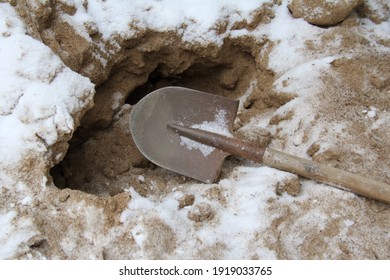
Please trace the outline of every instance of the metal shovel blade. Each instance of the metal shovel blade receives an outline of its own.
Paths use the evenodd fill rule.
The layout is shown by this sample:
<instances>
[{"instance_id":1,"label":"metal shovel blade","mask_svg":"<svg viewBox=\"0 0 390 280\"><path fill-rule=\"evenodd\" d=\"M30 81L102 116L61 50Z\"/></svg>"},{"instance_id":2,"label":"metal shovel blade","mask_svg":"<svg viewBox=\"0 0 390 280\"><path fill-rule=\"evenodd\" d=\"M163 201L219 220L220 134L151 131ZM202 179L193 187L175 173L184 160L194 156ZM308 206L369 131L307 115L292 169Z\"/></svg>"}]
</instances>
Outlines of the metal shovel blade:
<instances>
[{"instance_id":1,"label":"metal shovel blade","mask_svg":"<svg viewBox=\"0 0 390 280\"><path fill-rule=\"evenodd\" d=\"M157 165L167 169L198 180L209 183L217 180L224 160L228 154L221 150L209 147L206 152L200 148L187 143L189 139L185 139L173 130L168 128L168 123L176 123L188 127L205 123L213 123L220 112L224 112L224 120L230 133L232 133L233 125L238 109L238 101L215 95L191 89L179 87L166 87L157 90L149 94L137 103L133 108L130 117L130 128L135 144L145 157Z\"/></svg>"}]
</instances>

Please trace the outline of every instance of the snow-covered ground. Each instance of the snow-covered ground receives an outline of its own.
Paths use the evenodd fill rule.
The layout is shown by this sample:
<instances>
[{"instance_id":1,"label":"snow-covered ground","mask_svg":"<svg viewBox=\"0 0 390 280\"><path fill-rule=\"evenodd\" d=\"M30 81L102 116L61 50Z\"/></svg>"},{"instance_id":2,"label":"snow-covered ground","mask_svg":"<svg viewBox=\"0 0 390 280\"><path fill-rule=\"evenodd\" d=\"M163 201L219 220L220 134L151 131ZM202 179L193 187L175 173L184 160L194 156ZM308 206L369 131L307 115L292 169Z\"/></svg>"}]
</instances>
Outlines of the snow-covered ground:
<instances>
[{"instance_id":1,"label":"snow-covered ground","mask_svg":"<svg viewBox=\"0 0 390 280\"><path fill-rule=\"evenodd\" d=\"M161 169L116 177L124 191L112 197L97 196L70 189L58 190L51 180L49 170L64 158L70 140L86 111L93 107L94 86L90 78L82 75L63 62L53 46L49 46L31 34L31 28L20 17L22 7L0 2L0 259L29 258L36 259L47 258L94 259L98 258L173 259L209 259L390 258L390 209L388 205L360 197L352 193L245 160L229 159L223 169L220 181L214 184L201 184L191 180L181 180ZM351 26L322 28L292 16L285 1L253 0L196 1L156 0L131 1L117 0L64 0L61 7L75 7L74 13L62 13L62 19L74 27L78 35L93 45L91 29L100 34L100 39L115 47L98 58L103 67L122 48L121 42L135 38L146 30L162 33L172 31L179 35L185 45L215 45L220 48L227 39L253 37L262 40L262 47L255 59L268 57L266 69L273 72L274 81L272 85L275 99L293 97L276 108L260 109L237 130L250 138L258 130L270 132L272 147L307 158L317 156L318 161L359 172L372 173L380 180L390 182L389 156L373 152L370 139L385 152L390 146L387 130L390 126L389 75L381 69L362 70L365 76L343 76L333 68L337 63L377 55L382 56L388 65L390 55L390 19L379 23L354 15L350 18ZM365 79L367 92L372 92L371 74L379 79L377 90L384 98L368 98L358 102L347 113L332 103L339 91L331 86L349 84L349 80ZM257 10L267 4L274 14L269 21L252 28L235 28L237 22L252 22ZM351 128L357 121L348 117L356 114L367 128L357 139ZM296 197L280 190L301 179L301 189ZM241 99L240 113L245 114L244 103L259 82L252 82ZM134 178L148 190L146 195L139 193L129 178ZM31 9L39 10L51 1L30 1ZM366 1L370 7L384 8L382 1ZM114 110L124 104L120 94L115 100ZM225 22L222 33L214 27ZM315 144L319 147L312 153L308 152ZM356 160L360 156L368 162ZM150 171L158 174L149 177Z\"/></svg>"}]
</instances>

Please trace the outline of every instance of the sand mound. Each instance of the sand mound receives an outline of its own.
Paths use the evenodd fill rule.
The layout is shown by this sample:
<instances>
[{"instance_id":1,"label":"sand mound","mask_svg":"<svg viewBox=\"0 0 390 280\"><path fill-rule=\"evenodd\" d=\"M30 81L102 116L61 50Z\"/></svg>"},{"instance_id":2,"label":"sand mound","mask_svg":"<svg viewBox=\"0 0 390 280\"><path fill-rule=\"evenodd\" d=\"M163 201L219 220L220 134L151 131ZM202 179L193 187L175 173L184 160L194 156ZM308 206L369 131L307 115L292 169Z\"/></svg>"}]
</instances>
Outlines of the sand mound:
<instances>
[{"instance_id":1,"label":"sand mound","mask_svg":"<svg viewBox=\"0 0 390 280\"><path fill-rule=\"evenodd\" d=\"M215 184L203 184L153 165L139 153L132 141L128 126L129 111L138 100L154 89L171 85L188 87L241 100L234 133L243 138L265 144L284 151L390 183L390 102L390 39L388 29L388 5L379 1L366 1L353 16L348 17L362 2L356 1L304 1L282 1L250 0L244 5L232 0L217 5L190 1L178 7L159 1L145 1L141 4L114 6L102 1L54 1L7 1L0 3L0 57L5 63L0 64L2 103L0 107L0 225L0 258L38 259L42 258L81 259L170 259L225 258L334 259L389 258L389 206L385 204L241 159L230 157L223 168L220 181ZM313 25L293 17L302 17ZM325 29L315 25L333 25Z\"/></svg>"}]
</instances>

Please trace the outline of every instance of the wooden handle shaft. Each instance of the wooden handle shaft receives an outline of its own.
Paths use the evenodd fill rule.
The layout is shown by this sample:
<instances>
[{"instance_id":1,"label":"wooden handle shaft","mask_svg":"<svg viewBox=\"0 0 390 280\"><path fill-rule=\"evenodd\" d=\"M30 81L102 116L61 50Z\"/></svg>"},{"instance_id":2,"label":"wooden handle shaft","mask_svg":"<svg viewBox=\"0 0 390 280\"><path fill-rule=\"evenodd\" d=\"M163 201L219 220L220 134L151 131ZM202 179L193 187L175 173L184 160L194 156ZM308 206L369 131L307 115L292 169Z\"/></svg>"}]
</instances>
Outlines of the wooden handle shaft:
<instances>
[{"instance_id":1,"label":"wooden handle shaft","mask_svg":"<svg viewBox=\"0 0 390 280\"><path fill-rule=\"evenodd\" d=\"M207 131L186 127L175 123L171 123L167 126L175 130L181 135L189 138L193 140L224 151L230 154L235 155L258 162L263 162L265 165L303 176L310 179L344 188L361 195L379 200L390 204L390 185L364 177L332 167L319 164L312 161L269 148L266 148L256 143L246 141L225 136Z\"/></svg>"},{"instance_id":2,"label":"wooden handle shaft","mask_svg":"<svg viewBox=\"0 0 390 280\"><path fill-rule=\"evenodd\" d=\"M322 165L302 158L269 148L267 148L264 153L263 162L268 166L272 167L297 174L313 180L348 189L353 192L361 195L379 200L390 204L390 185L383 182L376 181L365 177L328 166Z\"/></svg>"}]
</instances>

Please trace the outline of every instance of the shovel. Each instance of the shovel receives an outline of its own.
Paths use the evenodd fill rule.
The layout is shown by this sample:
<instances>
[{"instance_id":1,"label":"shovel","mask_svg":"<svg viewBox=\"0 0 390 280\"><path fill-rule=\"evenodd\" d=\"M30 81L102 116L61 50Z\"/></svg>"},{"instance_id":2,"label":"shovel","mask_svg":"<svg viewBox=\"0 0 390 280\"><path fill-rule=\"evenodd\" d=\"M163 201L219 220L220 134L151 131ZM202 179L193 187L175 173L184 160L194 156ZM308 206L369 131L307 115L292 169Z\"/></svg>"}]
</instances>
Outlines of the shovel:
<instances>
[{"instance_id":1,"label":"shovel","mask_svg":"<svg viewBox=\"0 0 390 280\"><path fill-rule=\"evenodd\" d=\"M346 189L361 195L390 203L390 185L338 169L323 165L252 142L242 140L233 137L233 124L237 113L239 102L228 98L186 88L178 87L165 87L148 94L133 107L130 117L130 128L135 144L144 156L152 162L164 168L206 183L213 183L218 179L224 159L229 155L234 155L267 165L278 169L297 174L310 179Z\"/></svg>"}]
</instances>

